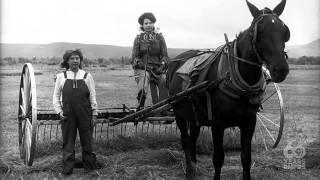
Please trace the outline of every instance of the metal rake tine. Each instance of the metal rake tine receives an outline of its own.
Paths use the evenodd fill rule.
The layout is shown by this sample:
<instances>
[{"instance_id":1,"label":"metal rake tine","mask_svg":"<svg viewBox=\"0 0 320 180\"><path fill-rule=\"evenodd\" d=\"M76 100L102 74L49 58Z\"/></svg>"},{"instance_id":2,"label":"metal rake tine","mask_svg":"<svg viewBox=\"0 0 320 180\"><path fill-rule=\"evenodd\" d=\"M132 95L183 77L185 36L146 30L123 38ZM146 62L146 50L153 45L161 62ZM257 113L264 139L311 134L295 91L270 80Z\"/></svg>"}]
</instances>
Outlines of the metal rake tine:
<instances>
[{"instance_id":1,"label":"metal rake tine","mask_svg":"<svg viewBox=\"0 0 320 180\"><path fill-rule=\"evenodd\" d=\"M115 127L113 125L112 130L112 136L114 139L114 129Z\"/></svg>"},{"instance_id":2,"label":"metal rake tine","mask_svg":"<svg viewBox=\"0 0 320 180\"><path fill-rule=\"evenodd\" d=\"M50 126L50 142L51 140L52 128L52 123Z\"/></svg>"},{"instance_id":3,"label":"metal rake tine","mask_svg":"<svg viewBox=\"0 0 320 180\"><path fill-rule=\"evenodd\" d=\"M120 133L121 137L122 136L122 132L123 124L121 122Z\"/></svg>"},{"instance_id":4,"label":"metal rake tine","mask_svg":"<svg viewBox=\"0 0 320 180\"><path fill-rule=\"evenodd\" d=\"M127 121L125 124L125 130L124 135L126 135Z\"/></svg>"},{"instance_id":5,"label":"metal rake tine","mask_svg":"<svg viewBox=\"0 0 320 180\"><path fill-rule=\"evenodd\" d=\"M94 134L95 138L96 140L96 129L97 131L96 126L94 126L94 132L95 136Z\"/></svg>"},{"instance_id":6,"label":"metal rake tine","mask_svg":"<svg viewBox=\"0 0 320 180\"><path fill-rule=\"evenodd\" d=\"M142 131L141 132L143 136L143 129L144 123L142 121L141 126Z\"/></svg>"},{"instance_id":7,"label":"metal rake tine","mask_svg":"<svg viewBox=\"0 0 320 180\"><path fill-rule=\"evenodd\" d=\"M139 125L136 125L135 128L135 135L137 138L137 126Z\"/></svg>"},{"instance_id":8,"label":"metal rake tine","mask_svg":"<svg viewBox=\"0 0 320 180\"><path fill-rule=\"evenodd\" d=\"M202 133L202 137L205 138L205 128L203 126L201 132Z\"/></svg>"},{"instance_id":9,"label":"metal rake tine","mask_svg":"<svg viewBox=\"0 0 320 180\"><path fill-rule=\"evenodd\" d=\"M102 122L100 130L100 141L102 137L102 131L104 123L105 122Z\"/></svg>"},{"instance_id":10,"label":"metal rake tine","mask_svg":"<svg viewBox=\"0 0 320 180\"><path fill-rule=\"evenodd\" d=\"M109 139L109 123L107 123L107 139Z\"/></svg>"},{"instance_id":11,"label":"metal rake tine","mask_svg":"<svg viewBox=\"0 0 320 180\"><path fill-rule=\"evenodd\" d=\"M147 130L146 134L147 133L148 136L149 127L150 123L148 121Z\"/></svg>"},{"instance_id":12,"label":"metal rake tine","mask_svg":"<svg viewBox=\"0 0 320 180\"><path fill-rule=\"evenodd\" d=\"M46 129L46 125L44 125L44 132L43 141L45 141Z\"/></svg>"},{"instance_id":13,"label":"metal rake tine","mask_svg":"<svg viewBox=\"0 0 320 180\"><path fill-rule=\"evenodd\" d=\"M40 131L39 132L40 125L37 126L37 133L38 131L37 136L36 140L37 138L37 142L39 139L39 135Z\"/></svg>"},{"instance_id":14,"label":"metal rake tine","mask_svg":"<svg viewBox=\"0 0 320 180\"><path fill-rule=\"evenodd\" d=\"M56 124L56 134L55 139L57 142L58 137L57 139L58 131L58 124Z\"/></svg>"}]
</instances>

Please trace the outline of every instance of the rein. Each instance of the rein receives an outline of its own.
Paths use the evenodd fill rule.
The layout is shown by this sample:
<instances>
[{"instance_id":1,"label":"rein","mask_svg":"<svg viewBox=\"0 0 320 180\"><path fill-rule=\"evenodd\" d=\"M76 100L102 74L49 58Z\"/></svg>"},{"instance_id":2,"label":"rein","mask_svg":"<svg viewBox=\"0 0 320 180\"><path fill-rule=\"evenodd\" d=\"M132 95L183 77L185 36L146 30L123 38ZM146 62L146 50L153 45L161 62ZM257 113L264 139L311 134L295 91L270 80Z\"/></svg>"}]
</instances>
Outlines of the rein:
<instances>
[{"instance_id":1,"label":"rein","mask_svg":"<svg viewBox=\"0 0 320 180\"><path fill-rule=\"evenodd\" d=\"M261 62L261 64L253 62L250 61L243 58L242 58L232 55L233 54L228 52L230 52L230 48L227 44L226 48L227 46L227 50L224 50L223 53L229 55L227 56L233 57L231 58L248 64L256 66L260 68L263 66ZM235 41L234 43L236 43Z\"/></svg>"}]
</instances>

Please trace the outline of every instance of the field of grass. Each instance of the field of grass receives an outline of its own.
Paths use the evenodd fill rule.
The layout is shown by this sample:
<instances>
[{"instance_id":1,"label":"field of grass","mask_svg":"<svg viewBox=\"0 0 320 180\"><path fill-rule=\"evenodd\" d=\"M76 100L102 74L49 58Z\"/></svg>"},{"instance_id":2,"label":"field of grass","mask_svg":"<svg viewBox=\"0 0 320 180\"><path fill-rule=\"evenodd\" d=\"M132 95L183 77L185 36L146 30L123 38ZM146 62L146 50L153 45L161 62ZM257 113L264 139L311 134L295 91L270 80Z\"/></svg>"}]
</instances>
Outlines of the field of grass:
<instances>
[{"instance_id":1,"label":"field of grass","mask_svg":"<svg viewBox=\"0 0 320 180\"><path fill-rule=\"evenodd\" d=\"M271 151L266 151L261 148L253 148L253 155L252 176L256 179L320 179L320 66L290 66L291 71L286 80L280 86L285 106L285 123L283 137L278 147ZM130 137L120 137L108 140L98 140L94 143L98 159L104 164L103 169L87 174L81 169L76 169L71 177L75 179L97 179L101 178L120 179L128 178L139 179L184 179L184 156L179 141L179 134L172 128L173 134L161 135L153 134ZM1 79L0 83L1 91L1 121L0 174L0 179L15 179L19 178L28 179L46 179L63 178L58 174L61 170L61 140L53 140L49 143L39 144L35 161L32 167L25 166L19 157L17 116L18 112L18 101L20 78L19 74L23 65L1 67ZM103 68L97 67L86 69L92 73L96 83L97 99L100 107L120 107L124 103L130 107L135 106L136 86L130 67L123 67ZM226 157L222 173L222 179L238 179L241 175L241 166L239 150L239 131L227 130L225 140ZM57 67L35 64L38 108L52 109L52 96L54 84L53 79ZM296 139L303 140L303 145L306 149L306 170L283 170L283 149L288 142ZM213 173L213 167L211 159L211 153L212 147L210 139L210 134L204 131L199 138L197 176L201 179L212 179ZM80 159L79 143L76 152ZM146 103L151 104L150 97Z\"/></svg>"}]
</instances>

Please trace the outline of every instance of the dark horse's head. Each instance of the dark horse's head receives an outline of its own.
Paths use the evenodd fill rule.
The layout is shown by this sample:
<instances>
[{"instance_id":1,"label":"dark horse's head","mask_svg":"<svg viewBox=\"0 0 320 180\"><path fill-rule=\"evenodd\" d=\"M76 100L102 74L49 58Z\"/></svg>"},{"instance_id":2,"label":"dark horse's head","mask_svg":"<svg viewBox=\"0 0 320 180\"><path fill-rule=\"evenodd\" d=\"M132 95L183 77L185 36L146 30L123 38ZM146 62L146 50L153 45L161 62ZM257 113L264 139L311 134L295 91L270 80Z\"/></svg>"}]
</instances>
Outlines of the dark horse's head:
<instances>
[{"instance_id":1,"label":"dark horse's head","mask_svg":"<svg viewBox=\"0 0 320 180\"><path fill-rule=\"evenodd\" d=\"M287 0L283 0L272 10L265 8L260 10L252 4L246 0L248 6L251 13L254 18L251 25L249 29L252 37L252 42L251 40L252 47L257 57L260 62L265 64L269 70L273 82L282 82L286 77L289 71L288 63L286 62L287 56L285 52L284 53L285 43L290 39L290 32L288 27L281 21L279 17L283 11Z\"/></svg>"}]
</instances>

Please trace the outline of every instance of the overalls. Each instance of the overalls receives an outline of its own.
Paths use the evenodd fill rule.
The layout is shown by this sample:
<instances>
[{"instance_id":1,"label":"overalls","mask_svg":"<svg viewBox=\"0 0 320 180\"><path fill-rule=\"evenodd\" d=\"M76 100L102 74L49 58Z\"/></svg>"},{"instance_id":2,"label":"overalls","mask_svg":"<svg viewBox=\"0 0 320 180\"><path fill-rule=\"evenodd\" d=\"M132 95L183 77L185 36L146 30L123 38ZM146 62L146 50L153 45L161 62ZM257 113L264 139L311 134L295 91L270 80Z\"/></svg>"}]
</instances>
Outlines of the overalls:
<instances>
[{"instance_id":1,"label":"overalls","mask_svg":"<svg viewBox=\"0 0 320 180\"><path fill-rule=\"evenodd\" d=\"M75 161L75 149L74 151L76 137L78 128L82 150L82 159L83 165L86 170L92 170L96 168L96 155L92 151L92 134L93 130L92 123L92 112L91 105L89 99L90 92L84 80L88 74L85 72L84 78L79 80L67 79L67 75L64 71L64 76L66 80L62 91L63 115L67 118L61 122L62 133L63 139L63 174L70 174L72 173Z\"/></svg>"}]
</instances>

